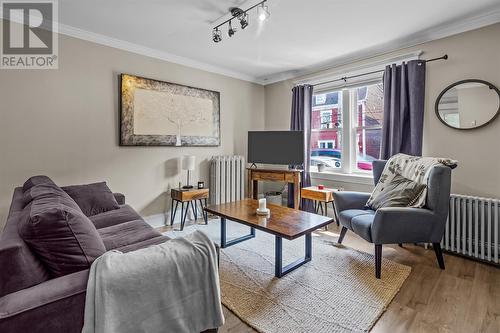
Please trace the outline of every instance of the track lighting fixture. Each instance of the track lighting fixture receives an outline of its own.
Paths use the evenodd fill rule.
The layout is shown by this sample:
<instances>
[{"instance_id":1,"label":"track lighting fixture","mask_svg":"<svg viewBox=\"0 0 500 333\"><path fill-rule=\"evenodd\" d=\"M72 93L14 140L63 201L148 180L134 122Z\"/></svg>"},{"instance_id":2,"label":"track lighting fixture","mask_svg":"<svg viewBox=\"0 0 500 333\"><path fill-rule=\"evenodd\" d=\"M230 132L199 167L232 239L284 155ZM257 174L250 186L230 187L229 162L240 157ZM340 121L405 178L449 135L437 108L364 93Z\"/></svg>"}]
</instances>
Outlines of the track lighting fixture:
<instances>
[{"instance_id":1,"label":"track lighting fixture","mask_svg":"<svg viewBox=\"0 0 500 333\"><path fill-rule=\"evenodd\" d=\"M213 29L213 36L212 38L215 43L217 43L221 41L222 40L222 36L221 32L218 28L214 28L216 29Z\"/></svg>"},{"instance_id":2,"label":"track lighting fixture","mask_svg":"<svg viewBox=\"0 0 500 333\"><path fill-rule=\"evenodd\" d=\"M235 19L239 20L240 24L242 30L246 28L249 24L249 16L248 12L253 9L257 7L258 14L257 16L260 21L266 20L270 15L269 10L267 5L265 5L267 0L265 0L256 4L245 10L238 8L231 8L230 11L231 17L225 21L214 27L212 35L212 40L217 43L222 40L222 35L219 29L221 26L227 23L228 25L228 36L231 37L236 33L236 28L232 28L232 20Z\"/></svg>"}]
</instances>

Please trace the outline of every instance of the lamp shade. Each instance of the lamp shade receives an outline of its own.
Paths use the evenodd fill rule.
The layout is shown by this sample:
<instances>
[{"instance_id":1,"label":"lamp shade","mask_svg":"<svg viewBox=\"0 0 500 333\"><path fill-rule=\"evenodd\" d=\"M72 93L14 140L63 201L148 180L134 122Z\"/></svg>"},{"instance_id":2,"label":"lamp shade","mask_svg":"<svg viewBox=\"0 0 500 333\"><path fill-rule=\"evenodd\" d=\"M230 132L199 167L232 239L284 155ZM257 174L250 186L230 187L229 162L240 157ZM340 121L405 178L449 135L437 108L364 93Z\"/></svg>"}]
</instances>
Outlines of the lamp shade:
<instances>
[{"instance_id":1,"label":"lamp shade","mask_svg":"<svg viewBox=\"0 0 500 333\"><path fill-rule=\"evenodd\" d=\"M191 155L185 155L182 160L182 169L184 170L188 170L192 171L195 170L195 156Z\"/></svg>"}]
</instances>

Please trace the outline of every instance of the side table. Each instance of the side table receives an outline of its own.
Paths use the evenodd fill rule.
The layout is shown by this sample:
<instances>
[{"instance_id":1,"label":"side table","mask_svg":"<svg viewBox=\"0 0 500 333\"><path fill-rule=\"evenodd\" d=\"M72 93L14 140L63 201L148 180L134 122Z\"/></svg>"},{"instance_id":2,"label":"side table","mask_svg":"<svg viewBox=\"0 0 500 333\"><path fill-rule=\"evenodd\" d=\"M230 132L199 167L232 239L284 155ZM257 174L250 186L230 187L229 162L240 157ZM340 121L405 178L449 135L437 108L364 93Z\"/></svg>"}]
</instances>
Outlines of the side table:
<instances>
[{"instance_id":1,"label":"side table","mask_svg":"<svg viewBox=\"0 0 500 333\"><path fill-rule=\"evenodd\" d=\"M197 200L200 204L205 224L208 224L208 213L204 209L207 205L207 200L209 196L209 189L171 189L171 204L170 225L173 225L179 202L181 203L181 226L180 230L183 230L190 205L193 212L195 219L197 219ZM186 209L184 209L185 203L187 203ZM174 206L174 201L175 203L175 209Z\"/></svg>"},{"instance_id":2,"label":"side table","mask_svg":"<svg viewBox=\"0 0 500 333\"><path fill-rule=\"evenodd\" d=\"M336 213L334 200L333 193L337 189L326 188L320 189L316 186L306 187L301 189L301 198L313 200L314 204L314 208L317 215L321 208L321 215L328 216L328 204L331 204L332 206L334 218L338 226L339 222ZM329 226L325 226L325 230L327 230ZM323 203L324 205L324 211L323 208Z\"/></svg>"}]
</instances>

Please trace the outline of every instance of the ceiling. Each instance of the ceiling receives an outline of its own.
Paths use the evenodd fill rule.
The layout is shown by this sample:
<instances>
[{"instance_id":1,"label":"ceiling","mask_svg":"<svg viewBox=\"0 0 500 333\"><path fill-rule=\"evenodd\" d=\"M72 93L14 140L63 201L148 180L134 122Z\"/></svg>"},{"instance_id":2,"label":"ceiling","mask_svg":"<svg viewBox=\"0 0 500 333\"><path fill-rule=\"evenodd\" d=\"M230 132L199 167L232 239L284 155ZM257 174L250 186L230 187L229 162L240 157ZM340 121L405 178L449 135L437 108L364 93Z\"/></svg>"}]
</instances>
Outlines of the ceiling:
<instances>
[{"instance_id":1,"label":"ceiling","mask_svg":"<svg viewBox=\"0 0 500 333\"><path fill-rule=\"evenodd\" d=\"M213 26L229 17L227 9L237 5L245 9L259 0L86 0L59 0L60 31L66 34L199 68L263 84L300 75L323 67L336 65L401 48L490 24L500 21L500 0L421 0L417 1L381 0L268 0L271 17L261 25L257 22L255 9L250 12L250 25L244 30L239 29L231 39L227 35L227 28L223 27L223 41L217 44L210 40Z\"/></svg>"}]
</instances>

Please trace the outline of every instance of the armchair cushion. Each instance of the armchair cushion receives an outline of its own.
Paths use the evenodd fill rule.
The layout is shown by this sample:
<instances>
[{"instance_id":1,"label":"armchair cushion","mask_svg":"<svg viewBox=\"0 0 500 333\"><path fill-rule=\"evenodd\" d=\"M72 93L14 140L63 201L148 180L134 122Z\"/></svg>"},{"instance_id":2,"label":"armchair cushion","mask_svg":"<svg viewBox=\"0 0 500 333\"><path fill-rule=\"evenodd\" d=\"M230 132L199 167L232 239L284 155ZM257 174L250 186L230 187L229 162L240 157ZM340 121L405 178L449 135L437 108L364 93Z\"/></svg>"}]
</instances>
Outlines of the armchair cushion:
<instances>
[{"instance_id":1,"label":"armchair cushion","mask_svg":"<svg viewBox=\"0 0 500 333\"><path fill-rule=\"evenodd\" d=\"M382 184L379 188L379 191L374 191L365 205L370 208L375 210L384 207L410 207L415 203L427 186L424 184L420 184L397 173L387 184L381 183Z\"/></svg>"},{"instance_id":2,"label":"armchair cushion","mask_svg":"<svg viewBox=\"0 0 500 333\"><path fill-rule=\"evenodd\" d=\"M372 242L372 225L376 214L362 214L356 216L352 218L351 223L351 228L353 232L360 236L368 242Z\"/></svg>"},{"instance_id":3,"label":"armchair cushion","mask_svg":"<svg viewBox=\"0 0 500 333\"><path fill-rule=\"evenodd\" d=\"M344 210L339 213L338 216L341 224L347 228L352 230L352 219L359 216L366 215L370 215L372 216L376 213L372 210L368 209L347 209L349 210Z\"/></svg>"}]
</instances>

